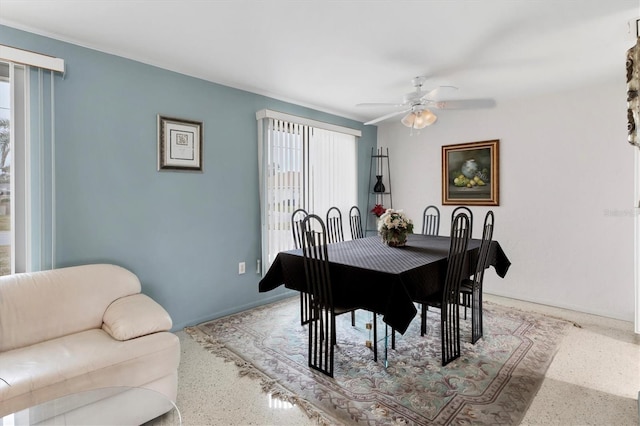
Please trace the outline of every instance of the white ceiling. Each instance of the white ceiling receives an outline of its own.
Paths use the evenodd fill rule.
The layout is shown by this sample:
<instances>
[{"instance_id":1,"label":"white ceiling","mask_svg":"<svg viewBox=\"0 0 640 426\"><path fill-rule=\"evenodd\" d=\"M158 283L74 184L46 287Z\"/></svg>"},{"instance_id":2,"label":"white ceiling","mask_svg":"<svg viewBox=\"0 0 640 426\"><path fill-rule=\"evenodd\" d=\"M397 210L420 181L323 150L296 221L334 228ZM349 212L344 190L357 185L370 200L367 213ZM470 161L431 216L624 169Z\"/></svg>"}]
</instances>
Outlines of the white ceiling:
<instances>
[{"instance_id":1,"label":"white ceiling","mask_svg":"<svg viewBox=\"0 0 640 426\"><path fill-rule=\"evenodd\" d=\"M219 83L363 121L388 113L390 108L357 108L355 104L366 102L401 102L404 94L412 90L411 79L419 75L427 76L427 89L443 84L456 86L460 89L447 99L495 98L499 104L501 99L577 87L617 76L624 80L625 51L634 44L635 29L628 24L640 16L640 0L387 0L311 0L307 1L257 0L0 0L0 23Z\"/></svg>"}]
</instances>

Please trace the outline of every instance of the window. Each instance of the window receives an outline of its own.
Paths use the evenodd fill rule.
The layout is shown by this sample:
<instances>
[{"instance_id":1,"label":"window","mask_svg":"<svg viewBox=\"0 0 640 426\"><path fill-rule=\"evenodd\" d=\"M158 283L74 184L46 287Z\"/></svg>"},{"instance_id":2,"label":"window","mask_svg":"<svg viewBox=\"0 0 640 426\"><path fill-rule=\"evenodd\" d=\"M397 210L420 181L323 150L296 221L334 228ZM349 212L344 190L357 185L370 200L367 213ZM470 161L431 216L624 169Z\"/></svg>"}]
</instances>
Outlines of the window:
<instances>
[{"instance_id":1,"label":"window","mask_svg":"<svg viewBox=\"0 0 640 426\"><path fill-rule=\"evenodd\" d=\"M64 63L62 59L0 45L0 275L55 268L55 136L54 85L61 77L56 72L64 73Z\"/></svg>"},{"instance_id":2,"label":"window","mask_svg":"<svg viewBox=\"0 0 640 426\"><path fill-rule=\"evenodd\" d=\"M356 138L361 132L264 110L256 114L261 123L259 138L262 244L263 271L269 268L278 252L294 248L291 227L291 214L297 209L302 208L323 218L330 207L338 207L342 213L345 238L350 238L348 214L350 207L357 204L357 153Z\"/></svg>"},{"instance_id":3,"label":"window","mask_svg":"<svg viewBox=\"0 0 640 426\"><path fill-rule=\"evenodd\" d=\"M5 63L0 63L0 275L7 275L12 273L12 247L11 202L11 155L10 144L11 104L10 66Z\"/></svg>"}]
</instances>

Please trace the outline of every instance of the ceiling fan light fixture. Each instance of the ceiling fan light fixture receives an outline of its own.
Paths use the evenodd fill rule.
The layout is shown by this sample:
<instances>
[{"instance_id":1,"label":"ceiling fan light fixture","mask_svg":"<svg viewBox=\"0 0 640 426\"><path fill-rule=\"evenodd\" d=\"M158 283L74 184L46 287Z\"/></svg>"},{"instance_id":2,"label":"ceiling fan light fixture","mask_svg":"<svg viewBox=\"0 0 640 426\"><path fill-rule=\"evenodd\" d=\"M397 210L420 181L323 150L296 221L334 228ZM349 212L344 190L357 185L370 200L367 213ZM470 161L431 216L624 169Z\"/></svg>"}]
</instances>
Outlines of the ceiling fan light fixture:
<instances>
[{"instance_id":1,"label":"ceiling fan light fixture","mask_svg":"<svg viewBox=\"0 0 640 426\"><path fill-rule=\"evenodd\" d=\"M404 126L412 128L415 121L416 117L415 113L411 112L410 113L406 115L402 118L401 122Z\"/></svg>"},{"instance_id":2,"label":"ceiling fan light fixture","mask_svg":"<svg viewBox=\"0 0 640 426\"><path fill-rule=\"evenodd\" d=\"M432 124L436 122L437 116L427 109L419 111L413 111L408 114L401 120L402 124L408 127L415 129L421 129Z\"/></svg>"}]
</instances>

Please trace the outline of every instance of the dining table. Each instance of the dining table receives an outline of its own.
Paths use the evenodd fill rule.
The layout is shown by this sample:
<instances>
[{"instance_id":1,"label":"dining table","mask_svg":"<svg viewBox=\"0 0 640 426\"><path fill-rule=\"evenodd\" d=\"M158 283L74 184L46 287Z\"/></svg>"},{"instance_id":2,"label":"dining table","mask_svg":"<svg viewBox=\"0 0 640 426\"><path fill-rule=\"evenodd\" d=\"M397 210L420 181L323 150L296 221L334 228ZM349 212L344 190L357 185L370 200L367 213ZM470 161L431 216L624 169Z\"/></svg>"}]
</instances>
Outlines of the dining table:
<instances>
[{"instance_id":1,"label":"dining table","mask_svg":"<svg viewBox=\"0 0 640 426\"><path fill-rule=\"evenodd\" d=\"M420 234L410 234L404 247L391 247L385 244L379 236L374 236L327 244L330 277L335 305L359 307L381 315L384 322L395 330L403 334L417 313L414 300L422 300L442 290L446 274L450 238L446 236L428 236ZM283 285L289 289L307 292L302 248L279 252L259 284L259 292L271 291ZM486 268L493 266L498 276L505 278L511 263L497 240L491 242ZM475 272L481 239L469 239L465 261L465 269L470 277Z\"/></svg>"}]
</instances>

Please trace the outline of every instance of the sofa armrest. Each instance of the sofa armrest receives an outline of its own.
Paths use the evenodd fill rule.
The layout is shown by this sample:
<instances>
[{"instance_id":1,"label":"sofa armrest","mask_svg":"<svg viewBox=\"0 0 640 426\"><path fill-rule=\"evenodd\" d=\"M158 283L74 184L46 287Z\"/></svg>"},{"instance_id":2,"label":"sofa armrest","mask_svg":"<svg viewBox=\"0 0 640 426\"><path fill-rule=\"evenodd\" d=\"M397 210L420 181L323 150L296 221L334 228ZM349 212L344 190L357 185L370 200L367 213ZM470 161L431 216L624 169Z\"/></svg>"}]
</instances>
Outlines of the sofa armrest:
<instances>
[{"instance_id":1,"label":"sofa armrest","mask_svg":"<svg viewBox=\"0 0 640 426\"><path fill-rule=\"evenodd\" d=\"M114 339L122 341L127 340L162 331L169 331L172 326L172 321L166 310L151 298L143 294L139 293L118 299L111 303L104 313L103 320L102 329L112 336Z\"/></svg>"}]
</instances>

